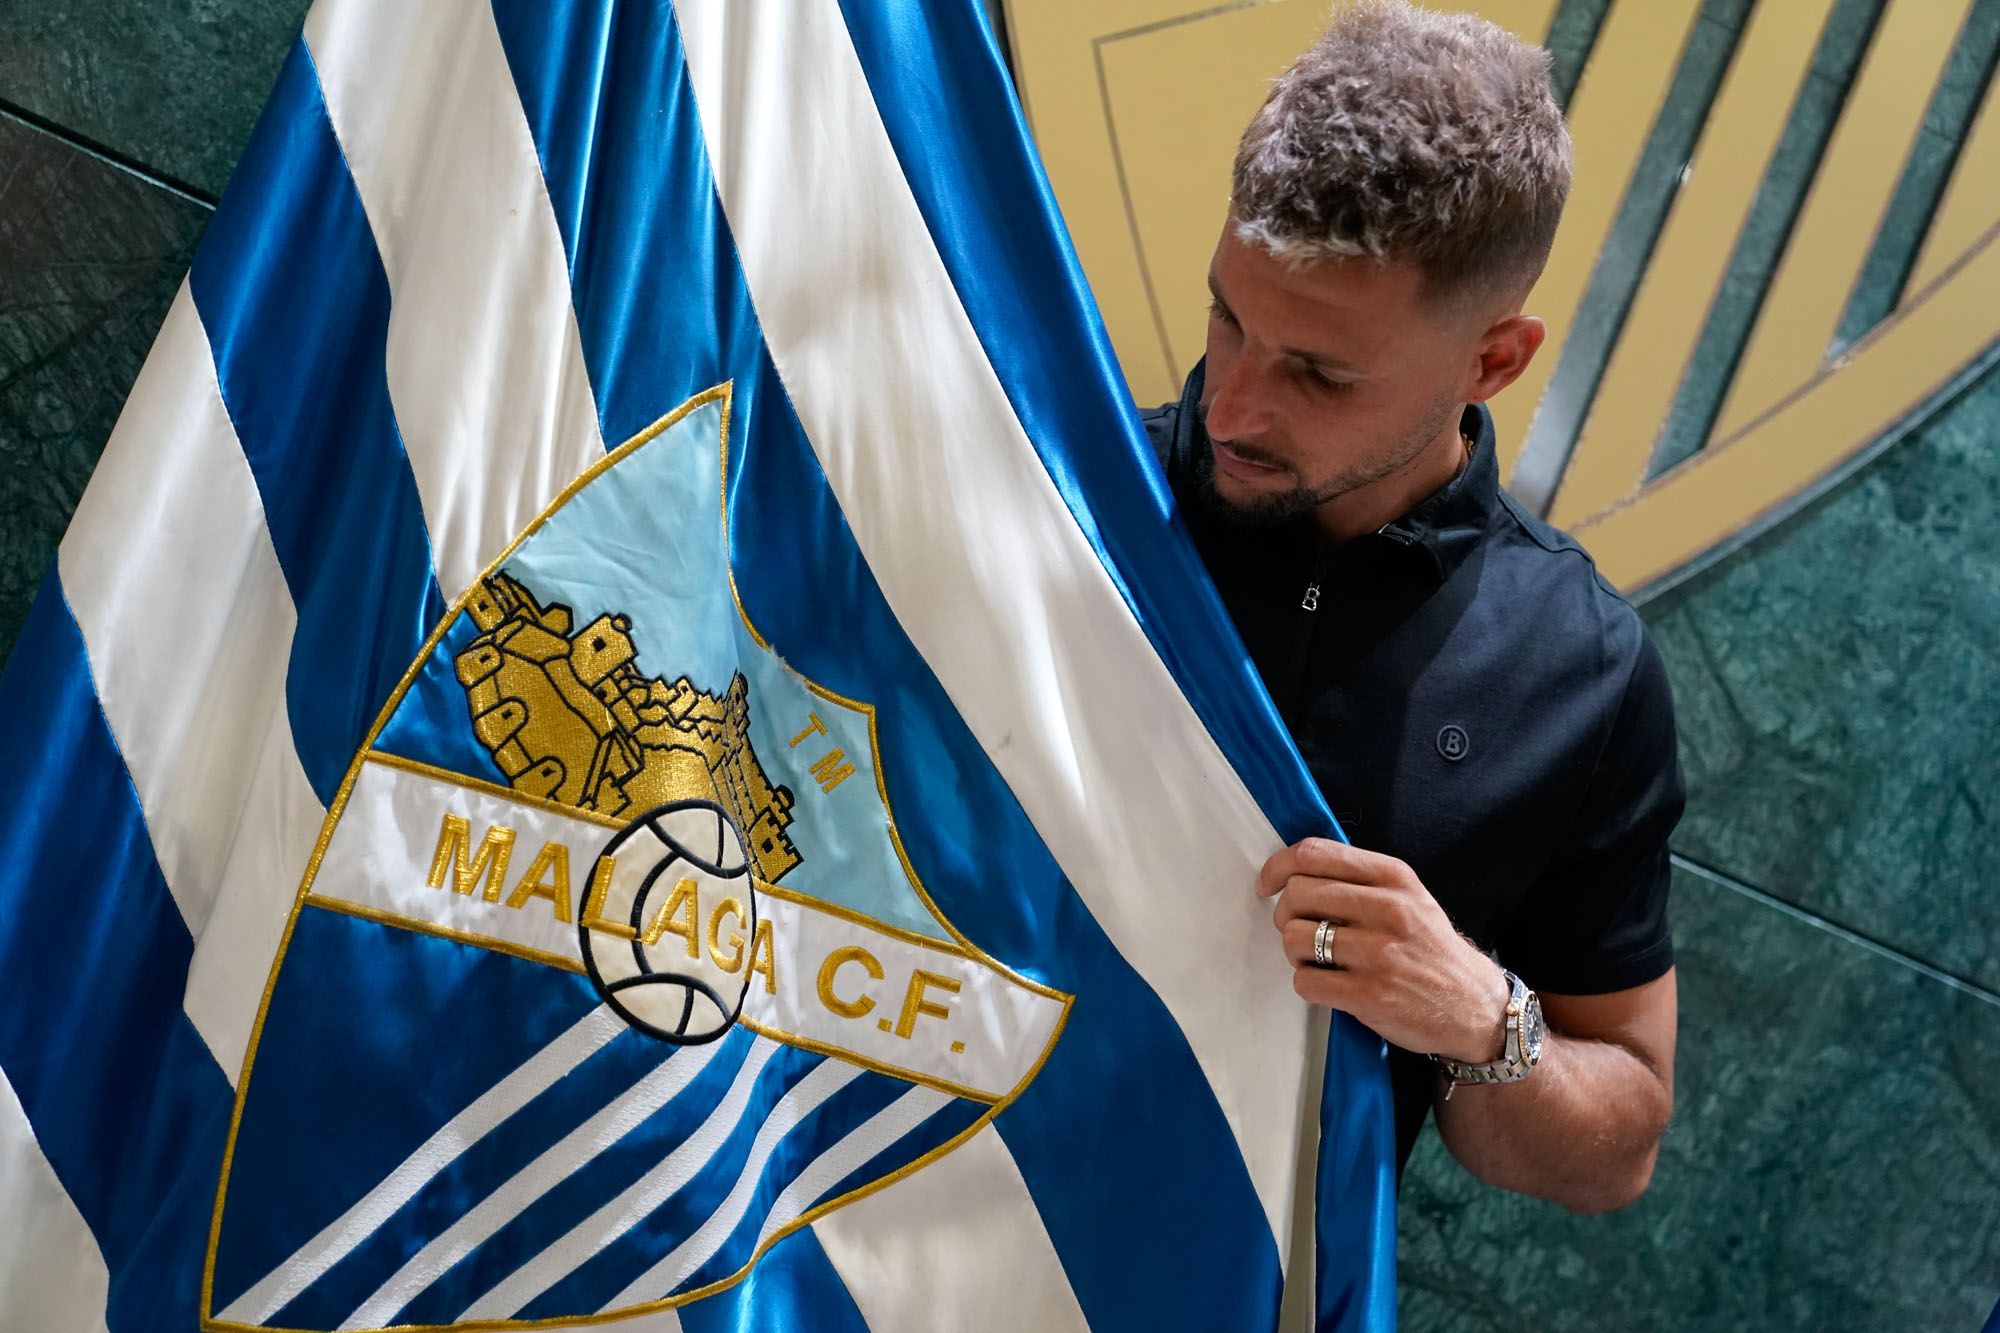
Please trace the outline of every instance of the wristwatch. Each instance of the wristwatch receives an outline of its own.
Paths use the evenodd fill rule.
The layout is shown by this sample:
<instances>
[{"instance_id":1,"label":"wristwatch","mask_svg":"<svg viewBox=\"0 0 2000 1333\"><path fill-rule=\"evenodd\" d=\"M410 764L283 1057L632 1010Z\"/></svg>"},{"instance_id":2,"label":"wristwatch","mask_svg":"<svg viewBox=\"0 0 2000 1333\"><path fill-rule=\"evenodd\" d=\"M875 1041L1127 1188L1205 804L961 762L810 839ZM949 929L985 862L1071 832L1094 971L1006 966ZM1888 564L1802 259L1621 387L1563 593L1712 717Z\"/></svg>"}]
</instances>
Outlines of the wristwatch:
<instances>
[{"instance_id":1,"label":"wristwatch","mask_svg":"<svg viewBox=\"0 0 2000 1333\"><path fill-rule=\"evenodd\" d=\"M1504 1025L1504 1042L1501 1058L1487 1063L1466 1063L1433 1054L1430 1058L1452 1081L1445 1094L1447 1100L1453 1087L1462 1084L1497 1084L1519 1081L1528 1077L1538 1063L1544 1042L1545 1027L1539 998L1513 972L1501 969L1510 989Z\"/></svg>"}]
</instances>

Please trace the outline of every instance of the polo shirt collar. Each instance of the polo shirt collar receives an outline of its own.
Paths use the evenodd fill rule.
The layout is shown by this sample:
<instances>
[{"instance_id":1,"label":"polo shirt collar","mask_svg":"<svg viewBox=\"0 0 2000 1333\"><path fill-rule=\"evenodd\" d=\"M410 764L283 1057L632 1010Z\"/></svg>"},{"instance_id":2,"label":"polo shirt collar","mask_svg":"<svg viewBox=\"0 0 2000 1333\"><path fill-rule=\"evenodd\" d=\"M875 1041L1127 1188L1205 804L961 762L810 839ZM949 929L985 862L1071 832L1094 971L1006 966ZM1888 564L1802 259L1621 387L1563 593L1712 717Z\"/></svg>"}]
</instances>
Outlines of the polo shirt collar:
<instances>
[{"instance_id":1,"label":"polo shirt collar","mask_svg":"<svg viewBox=\"0 0 2000 1333\"><path fill-rule=\"evenodd\" d=\"M1461 422L1461 431L1473 441L1473 454L1467 466L1453 481L1380 530L1378 534L1427 553L1439 582L1449 578L1479 544L1499 503L1499 489L1496 436L1491 414L1483 404L1468 404Z\"/></svg>"},{"instance_id":2,"label":"polo shirt collar","mask_svg":"<svg viewBox=\"0 0 2000 1333\"><path fill-rule=\"evenodd\" d=\"M1483 404L1467 405L1460 427L1474 442L1473 456L1463 473L1399 518L1381 527L1375 536L1422 558L1416 561L1440 583L1449 578L1479 544L1500 501L1496 437L1492 416ZM1205 359L1194 367L1184 386L1180 413L1183 429L1201 437L1200 446L1208 445L1198 409L1205 371Z\"/></svg>"}]
</instances>

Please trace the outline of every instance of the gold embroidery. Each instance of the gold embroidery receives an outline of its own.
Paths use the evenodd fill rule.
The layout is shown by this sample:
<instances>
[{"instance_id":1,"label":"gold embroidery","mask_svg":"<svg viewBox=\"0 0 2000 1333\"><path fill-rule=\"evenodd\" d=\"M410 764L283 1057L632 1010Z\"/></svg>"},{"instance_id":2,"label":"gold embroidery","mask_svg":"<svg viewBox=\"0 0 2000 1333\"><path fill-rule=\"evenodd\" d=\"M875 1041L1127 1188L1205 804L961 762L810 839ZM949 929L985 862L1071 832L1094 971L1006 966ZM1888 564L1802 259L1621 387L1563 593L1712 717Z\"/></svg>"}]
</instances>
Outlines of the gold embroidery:
<instances>
[{"instance_id":1,"label":"gold embroidery","mask_svg":"<svg viewBox=\"0 0 2000 1333\"><path fill-rule=\"evenodd\" d=\"M802 861L788 833L794 796L788 788L771 784L750 743L747 681L738 671L721 696L705 693L684 676L669 684L638 670L629 616L607 613L572 633L569 607L542 603L523 581L497 571L476 583L465 609L481 632L453 659L458 680L465 690L475 733L517 791L608 816L628 815L671 801L695 798L719 801L742 830L759 878L775 883Z\"/></svg>"},{"instance_id":2,"label":"gold embroidery","mask_svg":"<svg viewBox=\"0 0 2000 1333\"><path fill-rule=\"evenodd\" d=\"M767 993L776 996L774 943L772 925L768 920L759 920L752 937L750 970L753 975L760 974L764 977Z\"/></svg>"},{"instance_id":3,"label":"gold embroidery","mask_svg":"<svg viewBox=\"0 0 2000 1333\"><path fill-rule=\"evenodd\" d=\"M748 923L742 904L735 897L725 897L713 910L708 922L707 939L710 957L725 972L733 974L740 970L744 961L745 938L737 929L730 932L730 952L726 957L718 938L722 921L725 915L733 915L739 923Z\"/></svg>"},{"instance_id":4,"label":"gold embroidery","mask_svg":"<svg viewBox=\"0 0 2000 1333\"><path fill-rule=\"evenodd\" d=\"M819 784L823 793L829 793L856 772L855 765L846 761L843 749L836 748L827 755L810 765L812 776Z\"/></svg>"},{"instance_id":5,"label":"gold embroidery","mask_svg":"<svg viewBox=\"0 0 2000 1333\"><path fill-rule=\"evenodd\" d=\"M840 967L850 962L859 963L874 981L883 979L884 971L879 961L866 949L860 946L845 946L831 951L818 972L818 994L822 1004L831 1012L844 1018L857 1019L874 1010L875 1002L864 990L853 1001L841 1000L832 987Z\"/></svg>"},{"instance_id":6,"label":"gold embroidery","mask_svg":"<svg viewBox=\"0 0 2000 1333\"><path fill-rule=\"evenodd\" d=\"M469 822L462 816L447 813L443 819L439 838L427 881L429 887L442 888L449 869L454 893L469 897L481 879L485 881L483 896L489 903L498 903L515 836L515 830L497 825L485 831L476 854L471 854Z\"/></svg>"},{"instance_id":7,"label":"gold embroidery","mask_svg":"<svg viewBox=\"0 0 2000 1333\"><path fill-rule=\"evenodd\" d=\"M532 898L545 898L551 901L556 921L567 923L572 921L571 891L568 848L563 844L550 841L537 855L506 901L506 907L520 909Z\"/></svg>"},{"instance_id":8,"label":"gold embroidery","mask_svg":"<svg viewBox=\"0 0 2000 1333\"><path fill-rule=\"evenodd\" d=\"M603 854L597 861L588 891L582 925L591 930L605 933L629 940L636 939L639 933L632 925L608 920L602 916L606 896L614 876L615 857Z\"/></svg>"},{"instance_id":9,"label":"gold embroidery","mask_svg":"<svg viewBox=\"0 0 2000 1333\"><path fill-rule=\"evenodd\" d=\"M827 728L816 712L808 712L808 725L794 736L789 743L789 748L795 748L810 736L827 734Z\"/></svg>"},{"instance_id":10,"label":"gold embroidery","mask_svg":"<svg viewBox=\"0 0 2000 1333\"><path fill-rule=\"evenodd\" d=\"M912 1036L916 1019L920 1016L931 1016L947 1020L952 1012L947 1005L934 1003L926 997L925 990L933 988L956 995L961 989L961 983L956 979L916 968L911 975L902 1009L894 1029L898 1037L908 1039Z\"/></svg>"},{"instance_id":11,"label":"gold embroidery","mask_svg":"<svg viewBox=\"0 0 2000 1333\"><path fill-rule=\"evenodd\" d=\"M699 959L699 920L698 885L691 878L681 878L646 928L642 943L650 947L658 943L667 932L682 938L689 959Z\"/></svg>"}]
</instances>

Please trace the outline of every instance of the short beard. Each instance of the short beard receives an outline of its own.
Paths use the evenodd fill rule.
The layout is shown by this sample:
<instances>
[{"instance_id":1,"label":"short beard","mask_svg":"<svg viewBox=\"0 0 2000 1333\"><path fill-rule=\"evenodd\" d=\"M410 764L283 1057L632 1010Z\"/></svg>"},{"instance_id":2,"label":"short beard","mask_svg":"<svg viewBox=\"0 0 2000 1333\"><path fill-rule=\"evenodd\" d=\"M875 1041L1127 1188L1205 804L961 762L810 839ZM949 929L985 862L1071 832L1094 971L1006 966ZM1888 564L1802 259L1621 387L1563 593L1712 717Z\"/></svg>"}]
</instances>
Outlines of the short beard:
<instances>
[{"instance_id":1,"label":"short beard","mask_svg":"<svg viewBox=\"0 0 2000 1333\"><path fill-rule=\"evenodd\" d=\"M1293 486L1244 500L1226 498L1218 485L1213 441L1206 434L1205 413L1198 410L1203 440L1210 446L1194 461L1194 492L1203 511L1229 527L1245 530L1271 529L1294 523L1327 503L1405 470L1428 449L1459 409L1457 403L1443 399L1428 411L1419 427L1384 458L1368 466L1345 470L1311 485L1289 465L1246 454L1253 462L1271 461L1292 476Z\"/></svg>"}]
</instances>

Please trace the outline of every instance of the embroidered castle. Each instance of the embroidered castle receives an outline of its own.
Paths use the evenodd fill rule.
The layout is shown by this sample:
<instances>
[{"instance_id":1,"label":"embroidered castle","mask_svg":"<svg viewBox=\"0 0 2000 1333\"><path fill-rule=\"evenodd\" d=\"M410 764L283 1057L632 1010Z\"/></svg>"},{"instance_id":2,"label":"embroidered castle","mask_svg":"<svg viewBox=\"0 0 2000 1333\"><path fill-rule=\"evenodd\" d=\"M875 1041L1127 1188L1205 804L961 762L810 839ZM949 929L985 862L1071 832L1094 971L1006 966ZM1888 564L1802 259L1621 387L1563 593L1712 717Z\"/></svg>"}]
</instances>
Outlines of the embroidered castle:
<instances>
[{"instance_id":1,"label":"embroidered castle","mask_svg":"<svg viewBox=\"0 0 2000 1333\"><path fill-rule=\"evenodd\" d=\"M540 604L524 583L498 571L474 588L466 608L480 632L455 659L456 676L466 692L474 731L516 791L600 814L633 816L664 802L693 798L716 801L736 819L758 879L773 884L803 860L788 834L794 798L788 787L772 785L749 743L748 683L738 671L722 695L705 693L684 676L669 684L639 672L627 615L605 614L572 633L569 607Z\"/></svg>"}]
</instances>

